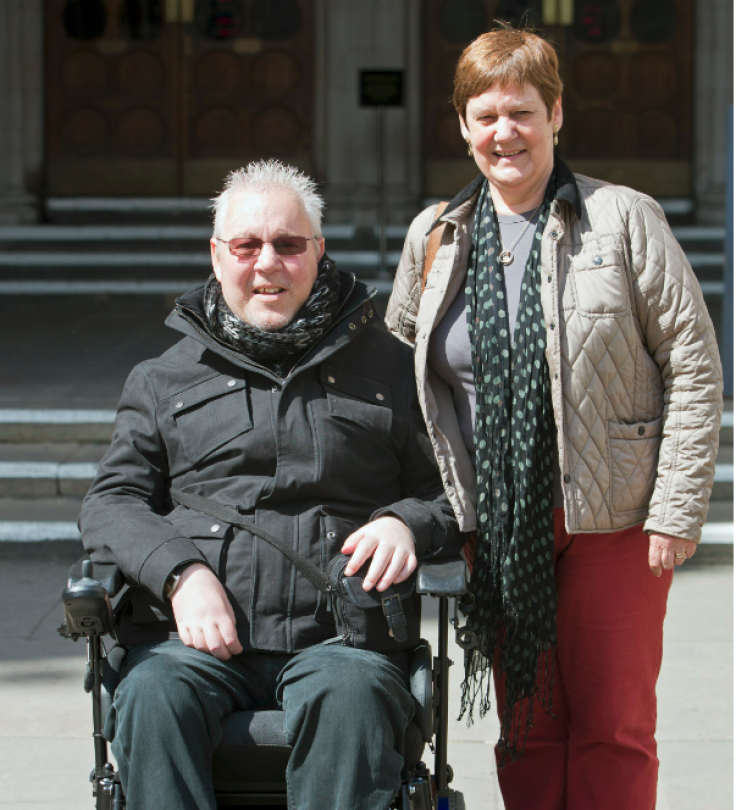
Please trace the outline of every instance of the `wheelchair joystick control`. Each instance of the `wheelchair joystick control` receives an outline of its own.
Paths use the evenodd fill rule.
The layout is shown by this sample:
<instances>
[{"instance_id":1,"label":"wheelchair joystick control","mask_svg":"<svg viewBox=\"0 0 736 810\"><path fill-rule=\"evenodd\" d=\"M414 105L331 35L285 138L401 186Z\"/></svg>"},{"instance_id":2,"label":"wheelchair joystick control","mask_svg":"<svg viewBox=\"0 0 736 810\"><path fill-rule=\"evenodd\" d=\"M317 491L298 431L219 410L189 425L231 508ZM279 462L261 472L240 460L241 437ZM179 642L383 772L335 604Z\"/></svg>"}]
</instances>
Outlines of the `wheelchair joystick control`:
<instances>
[{"instance_id":1,"label":"wheelchair joystick control","mask_svg":"<svg viewBox=\"0 0 736 810\"><path fill-rule=\"evenodd\" d=\"M66 634L75 640L82 636L98 636L111 632L113 624L111 603L107 592L98 581L93 578L93 564L91 560L85 560L82 564L82 577L75 581L71 581L61 595L65 614Z\"/></svg>"}]
</instances>

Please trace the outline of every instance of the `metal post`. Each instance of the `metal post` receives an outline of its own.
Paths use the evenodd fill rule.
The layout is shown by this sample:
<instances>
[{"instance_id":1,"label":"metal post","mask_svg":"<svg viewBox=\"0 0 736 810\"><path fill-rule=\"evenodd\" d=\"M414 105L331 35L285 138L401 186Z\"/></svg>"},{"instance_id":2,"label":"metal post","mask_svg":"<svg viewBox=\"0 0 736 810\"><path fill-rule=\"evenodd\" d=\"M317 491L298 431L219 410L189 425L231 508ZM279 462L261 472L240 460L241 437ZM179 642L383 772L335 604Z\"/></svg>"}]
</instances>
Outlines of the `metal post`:
<instances>
[{"instance_id":1,"label":"metal post","mask_svg":"<svg viewBox=\"0 0 736 810\"><path fill-rule=\"evenodd\" d=\"M101 651L102 642L100 636L96 634L89 638L90 658L90 666L94 675L92 690L93 718L93 734L95 754L95 768L98 778L108 774L105 767L108 763L107 744L102 732L101 683L101 666L102 662Z\"/></svg>"},{"instance_id":2,"label":"metal post","mask_svg":"<svg viewBox=\"0 0 736 810\"><path fill-rule=\"evenodd\" d=\"M439 617L438 659L440 666L440 670L438 684L440 692L440 702L437 708L439 722L435 742L435 782L438 795L447 790L448 786L447 749L447 721L449 709L449 669L451 665L448 655L448 635L449 613L448 598L440 598Z\"/></svg>"},{"instance_id":3,"label":"metal post","mask_svg":"<svg viewBox=\"0 0 736 810\"><path fill-rule=\"evenodd\" d=\"M724 394L728 397L733 397L733 376L734 372L733 333L734 275L734 191L733 187L734 177L734 150L733 105L730 105L728 115L728 157L726 179L726 259L724 271L724 295L721 313L721 342L720 349L723 367L724 379Z\"/></svg>"},{"instance_id":4,"label":"metal post","mask_svg":"<svg viewBox=\"0 0 736 810\"><path fill-rule=\"evenodd\" d=\"M386 150L387 141L386 124L386 106L378 106L378 145L379 167L379 250L380 256L379 277L387 277L387 191L386 168L387 159Z\"/></svg>"}]
</instances>

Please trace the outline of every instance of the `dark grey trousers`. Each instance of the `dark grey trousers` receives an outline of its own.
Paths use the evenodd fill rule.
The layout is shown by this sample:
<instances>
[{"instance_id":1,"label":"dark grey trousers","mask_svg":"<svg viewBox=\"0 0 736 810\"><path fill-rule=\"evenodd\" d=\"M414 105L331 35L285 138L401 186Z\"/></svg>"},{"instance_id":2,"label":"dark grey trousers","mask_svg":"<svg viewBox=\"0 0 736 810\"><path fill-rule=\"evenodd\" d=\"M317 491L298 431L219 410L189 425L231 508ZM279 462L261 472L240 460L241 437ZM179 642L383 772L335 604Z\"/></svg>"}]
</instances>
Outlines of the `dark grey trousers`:
<instances>
[{"instance_id":1,"label":"dark grey trousers","mask_svg":"<svg viewBox=\"0 0 736 810\"><path fill-rule=\"evenodd\" d=\"M125 669L106 722L105 736L111 740L129 810L216 810L212 778L212 758L221 738L221 719L232 711L284 708L284 731L294 749L287 770L289 807L294 810L386 810L400 787L403 736L415 710L408 688L405 656L386 656L336 645L316 646L298 655L245 653L224 662L174 641L135 646L128 654Z\"/></svg>"}]
</instances>

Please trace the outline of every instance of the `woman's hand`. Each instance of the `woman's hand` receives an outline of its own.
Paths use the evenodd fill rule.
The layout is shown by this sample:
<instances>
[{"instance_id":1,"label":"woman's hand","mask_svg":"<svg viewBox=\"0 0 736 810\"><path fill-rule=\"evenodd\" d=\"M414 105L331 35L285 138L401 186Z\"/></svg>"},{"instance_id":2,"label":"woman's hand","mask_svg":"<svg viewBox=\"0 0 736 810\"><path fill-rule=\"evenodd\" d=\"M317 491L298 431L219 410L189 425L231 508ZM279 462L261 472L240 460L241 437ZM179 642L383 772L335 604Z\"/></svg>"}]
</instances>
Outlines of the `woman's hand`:
<instances>
[{"instance_id":1,"label":"woman's hand","mask_svg":"<svg viewBox=\"0 0 736 810\"><path fill-rule=\"evenodd\" d=\"M341 550L343 554L352 555L345 572L346 576L353 576L372 555L373 559L364 581L363 588L369 592L375 585L378 592L385 591L391 584L402 582L416 569L417 561L413 536L407 525L396 517L386 516L366 524L347 538Z\"/></svg>"},{"instance_id":2,"label":"woman's hand","mask_svg":"<svg viewBox=\"0 0 736 810\"><path fill-rule=\"evenodd\" d=\"M691 558L698 548L696 543L664 534L658 534L650 533L649 566L654 576L660 577L663 569L671 569L675 565L682 565L686 559Z\"/></svg>"}]
</instances>

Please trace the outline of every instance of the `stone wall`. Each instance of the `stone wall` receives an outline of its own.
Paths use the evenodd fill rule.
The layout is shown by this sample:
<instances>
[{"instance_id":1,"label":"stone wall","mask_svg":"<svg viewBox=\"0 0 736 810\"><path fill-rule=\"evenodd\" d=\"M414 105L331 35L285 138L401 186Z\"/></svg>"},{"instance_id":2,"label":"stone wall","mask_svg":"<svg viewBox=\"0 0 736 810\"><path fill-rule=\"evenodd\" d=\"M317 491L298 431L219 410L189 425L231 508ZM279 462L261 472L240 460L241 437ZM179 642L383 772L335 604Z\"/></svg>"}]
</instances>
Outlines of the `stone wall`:
<instances>
[{"instance_id":1,"label":"stone wall","mask_svg":"<svg viewBox=\"0 0 736 810\"><path fill-rule=\"evenodd\" d=\"M694 167L696 208L698 220L705 224L722 224L724 220L728 140L728 107L733 104L733 0L698 0L696 4L695 74L694 79L695 109Z\"/></svg>"},{"instance_id":2,"label":"stone wall","mask_svg":"<svg viewBox=\"0 0 736 810\"><path fill-rule=\"evenodd\" d=\"M43 184L43 21L42 0L1 0L0 5L0 123L0 223L35 222L38 217L38 203Z\"/></svg>"}]
</instances>

